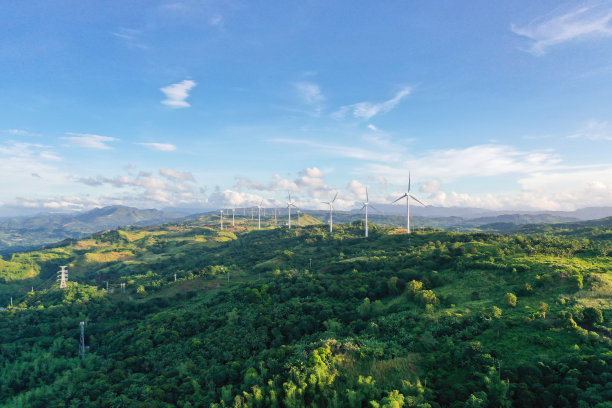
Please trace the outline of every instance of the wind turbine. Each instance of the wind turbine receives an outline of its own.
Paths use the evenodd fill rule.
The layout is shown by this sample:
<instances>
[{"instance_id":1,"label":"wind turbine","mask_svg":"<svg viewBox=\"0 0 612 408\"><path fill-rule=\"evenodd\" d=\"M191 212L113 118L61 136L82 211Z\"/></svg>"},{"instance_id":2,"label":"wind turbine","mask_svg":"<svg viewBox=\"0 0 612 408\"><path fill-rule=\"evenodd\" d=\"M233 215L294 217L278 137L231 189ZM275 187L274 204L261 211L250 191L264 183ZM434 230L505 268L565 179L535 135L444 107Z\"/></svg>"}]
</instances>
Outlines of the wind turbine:
<instances>
[{"instance_id":1,"label":"wind turbine","mask_svg":"<svg viewBox=\"0 0 612 408\"><path fill-rule=\"evenodd\" d=\"M333 231L333 213L334 203L337 197L338 193L337 192L333 199L329 202L321 202L328 205L329 205L330 215L329 214L330 233L334 232Z\"/></svg>"},{"instance_id":2,"label":"wind turbine","mask_svg":"<svg viewBox=\"0 0 612 408\"><path fill-rule=\"evenodd\" d=\"M394 201L392 202L394 203L403 199L406 198L407 221L407 225L406 234L410 234L410 201L411 197L413 199L422 205L425 206L422 202L415 197L410 191L411 187L410 174L409 172L409 182L407 191L400 197Z\"/></svg>"},{"instance_id":3,"label":"wind turbine","mask_svg":"<svg viewBox=\"0 0 612 408\"><path fill-rule=\"evenodd\" d=\"M261 229L261 212L263 201L262 199L261 201L257 207L258 209L258 229Z\"/></svg>"},{"instance_id":4,"label":"wind turbine","mask_svg":"<svg viewBox=\"0 0 612 408\"><path fill-rule=\"evenodd\" d=\"M235 212L236 208L232 208L232 227L236 226L235 225Z\"/></svg>"},{"instance_id":5,"label":"wind turbine","mask_svg":"<svg viewBox=\"0 0 612 408\"><path fill-rule=\"evenodd\" d=\"M223 211L221 208L220 213L220 229L223 230Z\"/></svg>"},{"instance_id":6,"label":"wind turbine","mask_svg":"<svg viewBox=\"0 0 612 408\"><path fill-rule=\"evenodd\" d=\"M288 197L289 197L287 204L288 214L288 228L291 228L291 207L293 207L297 208L294 201L292 201L290 193L288 193Z\"/></svg>"},{"instance_id":7,"label":"wind turbine","mask_svg":"<svg viewBox=\"0 0 612 408\"><path fill-rule=\"evenodd\" d=\"M365 209L365 236L367 239L368 235L368 208L371 207L372 209L376 209L374 207L370 205L369 200L368 189L366 185L366 200L363 204L363 207L360 209Z\"/></svg>"}]
</instances>

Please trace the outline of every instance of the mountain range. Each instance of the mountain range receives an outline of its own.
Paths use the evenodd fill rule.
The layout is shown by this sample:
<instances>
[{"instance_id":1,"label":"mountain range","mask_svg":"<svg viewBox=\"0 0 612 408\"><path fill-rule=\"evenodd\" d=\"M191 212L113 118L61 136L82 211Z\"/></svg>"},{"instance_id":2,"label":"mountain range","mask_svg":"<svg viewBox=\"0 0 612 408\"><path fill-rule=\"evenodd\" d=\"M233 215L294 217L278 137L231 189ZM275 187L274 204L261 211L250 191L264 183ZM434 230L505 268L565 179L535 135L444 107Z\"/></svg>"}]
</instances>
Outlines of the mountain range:
<instances>
[{"instance_id":1,"label":"mountain range","mask_svg":"<svg viewBox=\"0 0 612 408\"><path fill-rule=\"evenodd\" d=\"M124 226L136 225L141 226L156 225L183 218L184 214L162 211L155 209L140 209L116 205L75 213L63 213L57 214L49 213L28 217L3 218L0 222L0 251L8 249L17 250L40 246L70 238L79 238L97 232Z\"/></svg>"},{"instance_id":2,"label":"mountain range","mask_svg":"<svg viewBox=\"0 0 612 408\"><path fill-rule=\"evenodd\" d=\"M120 227L133 226L151 226L184 219L191 219L204 216L213 218L218 216L217 211L202 212L195 214L195 209L184 209L170 208L161 210L153 209L143 209L117 205L73 213L45 213L24 217L0 218L0 254L38 247L67 239L76 239L97 232ZM518 225L549 223L564 223L589 220L612 216L612 207L590 207L569 211L496 211L477 208L459 207L411 206L411 221L414 228L433 227L451 230L480 230L492 232L513 232ZM371 222L379 225L401 227L405 225L405 205L378 204L374 205L377 211L370 211L369 218ZM334 212L334 221L338 223L348 223L363 220L363 213L358 210ZM312 216L322 222L328 222L328 211L320 210L305 210ZM279 223L286 215L286 210L282 208L279 212ZM272 209L267 209L268 218L272 213Z\"/></svg>"}]
</instances>

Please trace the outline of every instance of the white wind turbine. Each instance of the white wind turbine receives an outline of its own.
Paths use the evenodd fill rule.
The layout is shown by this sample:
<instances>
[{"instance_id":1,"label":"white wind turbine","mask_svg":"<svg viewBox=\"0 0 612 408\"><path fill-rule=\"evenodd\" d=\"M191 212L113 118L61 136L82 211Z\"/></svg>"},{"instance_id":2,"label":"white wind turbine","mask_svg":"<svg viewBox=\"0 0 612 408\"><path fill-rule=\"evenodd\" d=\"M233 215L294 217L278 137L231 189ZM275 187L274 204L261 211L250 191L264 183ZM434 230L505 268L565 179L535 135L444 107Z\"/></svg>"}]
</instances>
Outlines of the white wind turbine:
<instances>
[{"instance_id":1,"label":"white wind turbine","mask_svg":"<svg viewBox=\"0 0 612 408\"><path fill-rule=\"evenodd\" d=\"M221 208L220 213L220 230L223 230L223 211Z\"/></svg>"},{"instance_id":2,"label":"white wind turbine","mask_svg":"<svg viewBox=\"0 0 612 408\"><path fill-rule=\"evenodd\" d=\"M288 193L288 198L289 198L287 203L288 215L288 228L291 228L291 207L293 207L297 208L294 201L292 201L290 193Z\"/></svg>"},{"instance_id":3,"label":"white wind turbine","mask_svg":"<svg viewBox=\"0 0 612 408\"><path fill-rule=\"evenodd\" d=\"M400 197L394 201L392 202L394 203L403 199L406 198L407 224L406 234L410 234L410 200L411 198L422 205L425 206L422 202L415 197L410 191L411 187L410 174L409 172L409 182L407 191Z\"/></svg>"},{"instance_id":4,"label":"white wind turbine","mask_svg":"<svg viewBox=\"0 0 612 408\"><path fill-rule=\"evenodd\" d=\"M369 202L368 188L366 185L366 200L363 204L363 207L360 209L365 209L365 237L368 237L368 208L371 207L372 209L376 209L372 206L371 206Z\"/></svg>"},{"instance_id":5,"label":"white wind turbine","mask_svg":"<svg viewBox=\"0 0 612 408\"><path fill-rule=\"evenodd\" d=\"M236 208L232 208L232 227L236 226L235 225L235 214Z\"/></svg>"},{"instance_id":6,"label":"white wind turbine","mask_svg":"<svg viewBox=\"0 0 612 408\"><path fill-rule=\"evenodd\" d=\"M338 193L337 192L333 199L329 202L321 202L328 205L329 206L330 216L329 214L330 233L334 232L333 231L333 213L334 203L337 197Z\"/></svg>"},{"instance_id":7,"label":"white wind turbine","mask_svg":"<svg viewBox=\"0 0 612 408\"><path fill-rule=\"evenodd\" d=\"M258 214L258 229L261 229L261 212L263 201L262 199L258 206L257 204Z\"/></svg>"}]
</instances>

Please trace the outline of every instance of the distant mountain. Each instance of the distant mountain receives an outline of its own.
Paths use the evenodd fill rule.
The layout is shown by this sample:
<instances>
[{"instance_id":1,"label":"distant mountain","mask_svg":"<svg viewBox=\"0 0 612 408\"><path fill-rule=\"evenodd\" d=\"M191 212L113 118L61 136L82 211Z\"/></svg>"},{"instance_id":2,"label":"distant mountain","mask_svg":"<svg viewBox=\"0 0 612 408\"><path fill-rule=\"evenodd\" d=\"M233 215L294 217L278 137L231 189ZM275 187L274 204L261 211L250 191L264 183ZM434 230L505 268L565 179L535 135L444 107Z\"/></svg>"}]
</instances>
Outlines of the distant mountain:
<instances>
[{"instance_id":1,"label":"distant mountain","mask_svg":"<svg viewBox=\"0 0 612 408\"><path fill-rule=\"evenodd\" d=\"M545 211L507 210L490 210L481 208L463 207L444 207L411 205L411 215L418 216L439 218L442 217L459 217L467 219L481 219L487 217L492 217L514 215L542 217L544 219L548 216L551 221L534 221L537 222L558 222L576 220L586 220L597 219L612 216L612 207L587 207L571 211ZM406 209L405 205L393 204L373 203L379 214L390 215L405 215ZM353 213L359 213L360 211L356 209L349 212ZM521 224L525 222L512 222Z\"/></svg>"},{"instance_id":2,"label":"distant mountain","mask_svg":"<svg viewBox=\"0 0 612 408\"><path fill-rule=\"evenodd\" d=\"M133 225L144 226L156 225L183 218L184 214L160 211L155 209L147 209L143 210L124 206L109 206L102 208L97 208L84 212L64 214L42 214L30 217L7 218L0 221L0 250L30 248L55 242L70 238L79 238L92 233L114 228Z\"/></svg>"}]
</instances>

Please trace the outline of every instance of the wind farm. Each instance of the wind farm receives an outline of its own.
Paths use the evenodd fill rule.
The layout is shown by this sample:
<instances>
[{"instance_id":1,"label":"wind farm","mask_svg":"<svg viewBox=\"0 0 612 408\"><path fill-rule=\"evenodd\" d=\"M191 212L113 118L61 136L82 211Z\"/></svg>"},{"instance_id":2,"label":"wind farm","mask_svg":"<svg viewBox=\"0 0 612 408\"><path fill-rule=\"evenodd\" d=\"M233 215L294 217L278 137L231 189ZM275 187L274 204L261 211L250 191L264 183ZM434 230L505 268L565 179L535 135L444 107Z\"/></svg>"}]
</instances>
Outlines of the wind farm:
<instances>
[{"instance_id":1,"label":"wind farm","mask_svg":"<svg viewBox=\"0 0 612 408\"><path fill-rule=\"evenodd\" d=\"M612 1L446 2L277 2L161 0L115 2L65 1L0 1L2 88L0 103L0 408L92 407L211 408L612 408L612 83Z\"/></svg>"}]
</instances>

